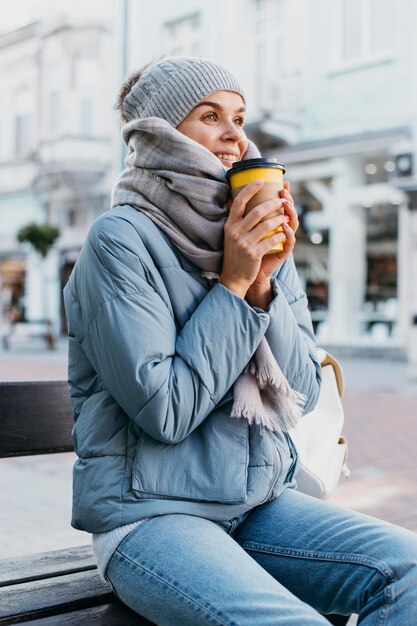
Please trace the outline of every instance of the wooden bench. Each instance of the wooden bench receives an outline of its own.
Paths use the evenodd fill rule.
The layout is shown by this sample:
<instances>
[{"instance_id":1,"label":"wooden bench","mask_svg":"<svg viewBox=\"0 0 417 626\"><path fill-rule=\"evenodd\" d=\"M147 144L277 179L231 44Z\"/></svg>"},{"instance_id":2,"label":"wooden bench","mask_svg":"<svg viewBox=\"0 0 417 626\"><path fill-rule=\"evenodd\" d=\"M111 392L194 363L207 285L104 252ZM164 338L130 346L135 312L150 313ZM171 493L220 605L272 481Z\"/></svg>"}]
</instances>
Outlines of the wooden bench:
<instances>
[{"instance_id":1,"label":"wooden bench","mask_svg":"<svg viewBox=\"0 0 417 626\"><path fill-rule=\"evenodd\" d=\"M0 626L24 622L38 626L67 625L122 626L139 625L148 626L152 623L141 617L120 603L107 584L99 576L90 545L21 557L0 560ZM64 452L72 451L71 432L73 421L67 382L13 383L0 383L0 458L7 457Z\"/></svg>"},{"instance_id":2,"label":"wooden bench","mask_svg":"<svg viewBox=\"0 0 417 626\"><path fill-rule=\"evenodd\" d=\"M0 625L22 623L38 626L152 626L151 622L141 617L123 605L112 592L110 586L100 578L91 549L88 545L26 556L0 560ZM72 451L71 431L73 422L67 382L0 383L0 458L18 456L56 453ZM337 626L343 626L349 618L332 615L329 620ZM14 522L12 511L10 524Z\"/></svg>"}]
</instances>

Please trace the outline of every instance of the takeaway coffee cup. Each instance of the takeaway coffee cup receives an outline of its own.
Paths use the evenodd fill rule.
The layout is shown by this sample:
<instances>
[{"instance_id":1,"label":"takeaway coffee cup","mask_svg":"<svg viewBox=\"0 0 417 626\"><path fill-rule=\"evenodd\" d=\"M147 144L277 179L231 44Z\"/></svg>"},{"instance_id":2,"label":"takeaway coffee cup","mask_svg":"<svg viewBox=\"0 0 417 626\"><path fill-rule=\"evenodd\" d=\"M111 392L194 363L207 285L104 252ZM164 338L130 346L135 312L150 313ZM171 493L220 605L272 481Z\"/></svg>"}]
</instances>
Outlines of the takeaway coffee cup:
<instances>
[{"instance_id":1,"label":"takeaway coffee cup","mask_svg":"<svg viewBox=\"0 0 417 626\"><path fill-rule=\"evenodd\" d=\"M285 167L275 159L271 158L255 158L233 163L235 164L227 171L226 176L230 184L232 197L233 198L247 185L255 180L264 179L264 184L260 190L253 196L246 206L245 215L253 209L257 205L266 200L279 197L279 192L283 187L283 177L285 173ZM284 249L283 243L278 243L270 250L265 254L272 254ZM266 217L262 221L276 215L283 214L285 210L281 209L273 212ZM266 234L265 239L278 232L282 232L282 226Z\"/></svg>"}]
</instances>

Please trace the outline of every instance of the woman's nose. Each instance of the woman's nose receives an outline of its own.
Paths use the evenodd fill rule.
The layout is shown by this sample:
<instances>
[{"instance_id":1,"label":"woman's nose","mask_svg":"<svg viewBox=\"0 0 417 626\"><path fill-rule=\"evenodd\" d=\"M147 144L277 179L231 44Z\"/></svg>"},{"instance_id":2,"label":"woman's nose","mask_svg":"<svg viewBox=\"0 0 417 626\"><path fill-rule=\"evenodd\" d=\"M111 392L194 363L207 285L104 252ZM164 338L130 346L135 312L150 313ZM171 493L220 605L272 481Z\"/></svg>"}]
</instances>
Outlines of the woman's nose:
<instances>
[{"instance_id":1,"label":"woman's nose","mask_svg":"<svg viewBox=\"0 0 417 626\"><path fill-rule=\"evenodd\" d=\"M237 124L233 121L229 121L231 122L226 122L225 125L223 133L224 137L230 140L238 141L242 136L242 129L238 126L235 125Z\"/></svg>"}]
</instances>

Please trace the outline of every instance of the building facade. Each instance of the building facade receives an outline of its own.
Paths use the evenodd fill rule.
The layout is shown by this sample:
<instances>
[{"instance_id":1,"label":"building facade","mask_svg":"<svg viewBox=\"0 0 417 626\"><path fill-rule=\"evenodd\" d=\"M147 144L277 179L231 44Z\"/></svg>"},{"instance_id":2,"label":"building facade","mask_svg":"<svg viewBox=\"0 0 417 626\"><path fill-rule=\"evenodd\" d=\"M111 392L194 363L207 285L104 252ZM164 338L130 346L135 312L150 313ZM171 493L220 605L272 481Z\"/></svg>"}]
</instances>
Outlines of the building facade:
<instances>
[{"instance_id":1,"label":"building facade","mask_svg":"<svg viewBox=\"0 0 417 626\"><path fill-rule=\"evenodd\" d=\"M114 156L118 142L115 117L110 104L114 99L116 79L113 55L114 33L108 19L86 18L80 20L47 12L35 21L0 36L0 78L2 86L0 102L0 213L2 224L0 232L0 278L2 306L0 324L9 321L50 319L57 334L65 327L60 292L77 256L89 226L95 217L108 207L108 194L115 167ZM48 222L58 227L61 235L45 262L27 246L18 244L16 238L19 228L31 222Z\"/></svg>"},{"instance_id":2,"label":"building facade","mask_svg":"<svg viewBox=\"0 0 417 626\"><path fill-rule=\"evenodd\" d=\"M113 1L101 23L90 17L77 26L68 17L58 26L45 26L45 20L0 38L0 67L7 55L16 59L10 82L19 76L19 83L5 92L14 94L13 121L7 122L8 142L0 127L0 211L13 208L13 222L0 241L0 257L16 265L2 272L21 271L22 257L12 240L18 224L27 221L29 214L48 219L63 228L57 252L62 276L70 269L91 219L106 207L112 181L121 164L116 117L110 110L120 75L121 33L125 40L126 70L133 70L164 54L206 56L230 66L245 87L248 105L246 131L265 155L278 157L286 166L300 218L295 255L302 280L307 291L319 340L325 344L394 346L406 352L415 334L412 321L417 313L417 175L417 84L409 62L417 56L417 42L413 30L417 20L417 4L412 0L398 0L395 7L386 0L237 0L231 2L192 0L163 1L152 4L144 0ZM27 139L27 107L37 111L31 148L23 159L22 151ZM11 106L0 99L0 109L8 112ZM18 64L25 54L30 63Z\"/></svg>"},{"instance_id":3,"label":"building facade","mask_svg":"<svg viewBox=\"0 0 417 626\"><path fill-rule=\"evenodd\" d=\"M231 67L247 88L248 112L246 129L264 154L277 157L285 164L302 222L294 255L308 295L319 340L328 344L395 346L406 352L413 335L413 317L417 311L417 220L415 193L416 183L417 84L409 63L417 54L413 23L417 24L417 4L411 0L400 0L396 7L386 0L244 0L229 3L183 0L164 6L164 12L143 2L135 3L132 27L135 33L130 52L131 67L164 54L193 54L211 57Z\"/></svg>"}]
</instances>

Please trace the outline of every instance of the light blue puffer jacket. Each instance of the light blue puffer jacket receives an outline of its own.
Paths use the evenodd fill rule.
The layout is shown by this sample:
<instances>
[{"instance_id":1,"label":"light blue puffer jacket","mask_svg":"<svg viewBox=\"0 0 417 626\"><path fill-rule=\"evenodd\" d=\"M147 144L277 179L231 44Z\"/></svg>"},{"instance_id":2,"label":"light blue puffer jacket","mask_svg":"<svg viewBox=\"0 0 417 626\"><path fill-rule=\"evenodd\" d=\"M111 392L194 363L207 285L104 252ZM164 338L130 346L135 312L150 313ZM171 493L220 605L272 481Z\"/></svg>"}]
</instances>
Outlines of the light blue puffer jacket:
<instances>
[{"instance_id":1,"label":"light blue puffer jacket","mask_svg":"<svg viewBox=\"0 0 417 626\"><path fill-rule=\"evenodd\" d=\"M306 411L312 410L318 397L320 369L314 354L314 340L306 296L301 290L292 258L283 265L273 283L275 296L267 312L255 310L219 283L211 288L198 269L185 259L155 225L144 214L129 206L119 206L97 219L92 226L64 293L69 329L69 384L75 419L73 433L74 447L79 458L74 467L73 504L73 527L97 534L148 516L171 513L189 513L217 520L230 519L275 496L293 482L297 456L289 437L268 432L241 419L230 418L234 382L250 360L264 334L290 384L308 397Z\"/></svg>"}]
</instances>

